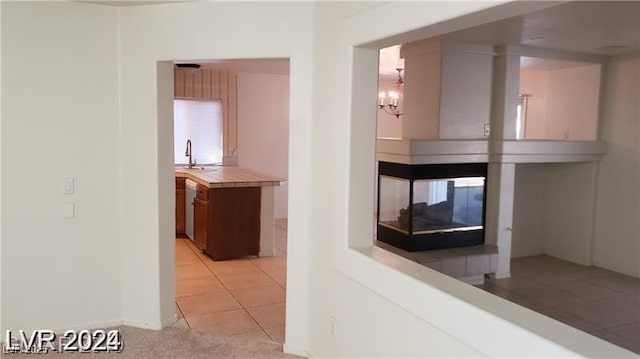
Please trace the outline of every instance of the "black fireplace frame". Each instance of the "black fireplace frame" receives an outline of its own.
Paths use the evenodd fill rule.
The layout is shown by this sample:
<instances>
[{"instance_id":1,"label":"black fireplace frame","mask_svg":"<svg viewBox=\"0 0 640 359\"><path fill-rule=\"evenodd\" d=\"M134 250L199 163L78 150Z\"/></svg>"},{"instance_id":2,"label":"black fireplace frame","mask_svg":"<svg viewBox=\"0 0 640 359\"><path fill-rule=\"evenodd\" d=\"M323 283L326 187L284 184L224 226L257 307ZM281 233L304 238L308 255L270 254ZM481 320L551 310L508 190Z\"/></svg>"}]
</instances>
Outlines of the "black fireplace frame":
<instances>
[{"instance_id":1,"label":"black fireplace frame","mask_svg":"<svg viewBox=\"0 0 640 359\"><path fill-rule=\"evenodd\" d=\"M377 239L381 241L410 252L480 245L484 243L486 211L486 201L488 177L488 163L434 164L423 164L415 165L378 161L377 214ZM483 194L482 229L462 230L445 230L424 234L413 234L413 228L414 180L430 180L448 178L459 178L461 177L485 177ZM381 224L380 217L380 192L381 176L386 176L409 180L409 184L408 228L407 233L403 233Z\"/></svg>"}]
</instances>

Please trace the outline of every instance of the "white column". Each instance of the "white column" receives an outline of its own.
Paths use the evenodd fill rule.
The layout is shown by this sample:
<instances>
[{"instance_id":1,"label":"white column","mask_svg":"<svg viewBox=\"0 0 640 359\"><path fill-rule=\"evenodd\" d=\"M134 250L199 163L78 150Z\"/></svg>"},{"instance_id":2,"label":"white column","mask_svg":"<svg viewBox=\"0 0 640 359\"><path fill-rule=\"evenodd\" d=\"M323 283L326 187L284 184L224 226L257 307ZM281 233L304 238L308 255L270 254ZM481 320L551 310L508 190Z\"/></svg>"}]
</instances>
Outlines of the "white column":
<instances>
[{"instance_id":1,"label":"white column","mask_svg":"<svg viewBox=\"0 0 640 359\"><path fill-rule=\"evenodd\" d=\"M498 50L498 54L494 60L493 93L492 119L491 126L491 138L501 140L513 140L517 139L517 110L519 90L520 64L520 56L514 53L508 48Z\"/></svg>"},{"instance_id":2,"label":"white column","mask_svg":"<svg viewBox=\"0 0 640 359\"><path fill-rule=\"evenodd\" d=\"M488 177L487 208L485 228L485 243L490 244L497 245L498 249L498 259L497 272L494 274L495 278L505 278L510 277L510 266L512 235L515 177L515 164L511 163L490 163L488 167Z\"/></svg>"},{"instance_id":3,"label":"white column","mask_svg":"<svg viewBox=\"0 0 640 359\"><path fill-rule=\"evenodd\" d=\"M515 183L515 164L490 162L488 168L488 176L485 233L485 243L497 245L498 249L498 264L494 278L503 278L510 277L510 269ZM516 124L519 87L520 57L508 48L500 48L494 61L492 121L491 126L491 152L502 153L502 140L513 140L517 138Z\"/></svg>"}]
</instances>

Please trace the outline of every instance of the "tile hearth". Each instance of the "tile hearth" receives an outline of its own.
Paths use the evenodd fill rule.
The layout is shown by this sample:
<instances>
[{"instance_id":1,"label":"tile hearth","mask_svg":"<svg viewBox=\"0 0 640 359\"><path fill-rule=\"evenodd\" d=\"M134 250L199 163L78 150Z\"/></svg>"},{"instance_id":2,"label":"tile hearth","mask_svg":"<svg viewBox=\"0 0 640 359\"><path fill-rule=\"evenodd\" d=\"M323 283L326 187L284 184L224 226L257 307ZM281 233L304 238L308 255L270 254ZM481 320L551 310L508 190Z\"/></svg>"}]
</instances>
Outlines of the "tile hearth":
<instances>
[{"instance_id":1,"label":"tile hearth","mask_svg":"<svg viewBox=\"0 0 640 359\"><path fill-rule=\"evenodd\" d=\"M423 251L409 252L380 241L375 241L375 245L386 250L445 274L471 284L482 284L484 279L484 274L495 273L497 268L497 247L488 244L466 247Z\"/></svg>"}]
</instances>

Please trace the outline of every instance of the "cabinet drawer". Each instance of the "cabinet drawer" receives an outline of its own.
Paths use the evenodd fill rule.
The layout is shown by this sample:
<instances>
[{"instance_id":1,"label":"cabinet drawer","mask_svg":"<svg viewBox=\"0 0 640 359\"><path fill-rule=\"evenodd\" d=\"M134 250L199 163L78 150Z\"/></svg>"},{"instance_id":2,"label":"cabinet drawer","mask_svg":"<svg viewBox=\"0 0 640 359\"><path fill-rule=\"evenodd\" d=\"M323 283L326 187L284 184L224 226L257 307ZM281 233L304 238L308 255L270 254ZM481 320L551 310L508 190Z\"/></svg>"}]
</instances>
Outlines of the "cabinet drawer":
<instances>
[{"instance_id":1,"label":"cabinet drawer","mask_svg":"<svg viewBox=\"0 0 640 359\"><path fill-rule=\"evenodd\" d=\"M175 180L176 189L185 189L185 178L183 177L176 177Z\"/></svg>"},{"instance_id":2,"label":"cabinet drawer","mask_svg":"<svg viewBox=\"0 0 640 359\"><path fill-rule=\"evenodd\" d=\"M207 201L209 198L209 188L199 184L197 186L197 198L201 200Z\"/></svg>"}]
</instances>

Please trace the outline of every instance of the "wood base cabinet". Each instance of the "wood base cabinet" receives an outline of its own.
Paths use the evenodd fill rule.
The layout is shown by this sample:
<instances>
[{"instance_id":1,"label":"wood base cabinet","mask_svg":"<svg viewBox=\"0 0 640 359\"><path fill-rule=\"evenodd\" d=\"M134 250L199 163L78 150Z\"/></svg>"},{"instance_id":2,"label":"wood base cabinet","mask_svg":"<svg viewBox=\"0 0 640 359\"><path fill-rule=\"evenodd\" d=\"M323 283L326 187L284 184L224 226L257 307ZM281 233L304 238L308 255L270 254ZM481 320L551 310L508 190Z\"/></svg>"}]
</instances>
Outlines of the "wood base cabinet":
<instances>
[{"instance_id":1,"label":"wood base cabinet","mask_svg":"<svg viewBox=\"0 0 640 359\"><path fill-rule=\"evenodd\" d=\"M213 260L220 260L238 258L260 254L260 227L261 187L233 188L208 188L198 185L194 208L195 245L206 251Z\"/></svg>"}]
</instances>

